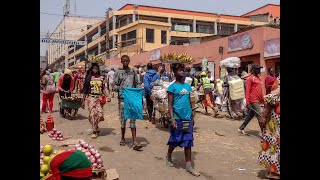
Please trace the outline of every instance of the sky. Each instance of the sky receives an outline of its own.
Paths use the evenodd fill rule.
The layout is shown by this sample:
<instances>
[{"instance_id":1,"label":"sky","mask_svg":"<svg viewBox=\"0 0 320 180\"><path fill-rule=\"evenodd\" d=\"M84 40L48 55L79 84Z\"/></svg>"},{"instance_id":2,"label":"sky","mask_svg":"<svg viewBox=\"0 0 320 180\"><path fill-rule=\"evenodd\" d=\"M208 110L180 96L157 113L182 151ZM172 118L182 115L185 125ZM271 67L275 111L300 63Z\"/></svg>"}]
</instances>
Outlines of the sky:
<instances>
[{"instance_id":1,"label":"sky","mask_svg":"<svg viewBox=\"0 0 320 180\"><path fill-rule=\"evenodd\" d=\"M154 6L186 10L206 12L222 14L235 15L241 15L267 4L279 4L281 0L70 0L71 3L70 8L70 14L75 15L95 17L104 17L107 8L110 7L114 10L117 10L126 4L133 4ZM63 7L66 0L40 0L40 37L44 37L46 32L52 33L57 25L60 23L63 18ZM46 45L45 43L40 43L40 56L45 55Z\"/></svg>"}]
</instances>

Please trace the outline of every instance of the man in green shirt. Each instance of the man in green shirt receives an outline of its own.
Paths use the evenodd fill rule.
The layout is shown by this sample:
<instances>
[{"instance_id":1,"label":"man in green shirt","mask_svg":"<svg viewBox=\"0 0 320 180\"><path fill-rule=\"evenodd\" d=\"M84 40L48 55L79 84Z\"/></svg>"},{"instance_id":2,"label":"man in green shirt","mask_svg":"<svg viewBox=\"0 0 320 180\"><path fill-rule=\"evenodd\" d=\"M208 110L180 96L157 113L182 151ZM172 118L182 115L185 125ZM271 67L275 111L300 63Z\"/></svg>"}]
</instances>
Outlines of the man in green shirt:
<instances>
[{"instance_id":1,"label":"man in green shirt","mask_svg":"<svg viewBox=\"0 0 320 180\"><path fill-rule=\"evenodd\" d=\"M51 73L54 78L55 86L57 90L57 85L60 75L60 73L55 69L53 73L52 74L52 70L51 69Z\"/></svg>"}]
</instances>

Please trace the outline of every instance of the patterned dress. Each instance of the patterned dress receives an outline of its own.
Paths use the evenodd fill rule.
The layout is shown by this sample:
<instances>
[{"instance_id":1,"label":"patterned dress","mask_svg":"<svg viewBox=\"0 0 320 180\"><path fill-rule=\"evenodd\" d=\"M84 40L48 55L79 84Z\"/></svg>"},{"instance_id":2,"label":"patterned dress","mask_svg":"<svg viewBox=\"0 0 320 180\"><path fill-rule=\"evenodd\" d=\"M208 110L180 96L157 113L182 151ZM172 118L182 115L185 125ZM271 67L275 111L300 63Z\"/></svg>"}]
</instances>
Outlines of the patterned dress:
<instances>
[{"instance_id":1,"label":"patterned dress","mask_svg":"<svg viewBox=\"0 0 320 180\"><path fill-rule=\"evenodd\" d=\"M279 77L275 82L272 88L273 89L271 93L265 96L265 102L272 106L272 109L267 118L266 123L266 127L263 133L262 141L260 146L259 157L259 163L266 168L268 168L270 172L280 175L280 75Z\"/></svg>"},{"instance_id":2,"label":"patterned dress","mask_svg":"<svg viewBox=\"0 0 320 180\"><path fill-rule=\"evenodd\" d=\"M100 121L104 121L103 107L101 105L99 98L99 96L101 96L103 92L103 77L95 78L97 77L92 76L90 83L90 93L88 97L88 103L89 117L89 121L92 126L93 131L97 131L96 130Z\"/></svg>"}]
</instances>

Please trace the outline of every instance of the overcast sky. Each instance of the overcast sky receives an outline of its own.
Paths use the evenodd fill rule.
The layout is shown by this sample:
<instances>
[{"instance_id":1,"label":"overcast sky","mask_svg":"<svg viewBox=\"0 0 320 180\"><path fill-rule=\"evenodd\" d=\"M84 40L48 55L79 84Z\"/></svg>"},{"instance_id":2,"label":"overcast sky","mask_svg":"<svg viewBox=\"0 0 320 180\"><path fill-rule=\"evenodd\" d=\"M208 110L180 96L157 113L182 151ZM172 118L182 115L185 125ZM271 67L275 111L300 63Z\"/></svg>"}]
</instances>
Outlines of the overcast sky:
<instances>
[{"instance_id":1,"label":"overcast sky","mask_svg":"<svg viewBox=\"0 0 320 180\"><path fill-rule=\"evenodd\" d=\"M115 10L117 10L126 4L130 3L133 4L145 5L162 7L187 10L216 13L221 14L237 15L241 15L252 10L267 4L279 4L281 0L70 0L71 4L70 8L71 10L70 14L82 15L86 16L99 17L103 17L105 14L107 8L110 7ZM40 37L44 36L46 32L51 33L60 22L63 18L63 7L66 0L40 0ZM40 43L40 55L45 55L45 43ZM47 15L52 14L54 15Z\"/></svg>"}]
</instances>

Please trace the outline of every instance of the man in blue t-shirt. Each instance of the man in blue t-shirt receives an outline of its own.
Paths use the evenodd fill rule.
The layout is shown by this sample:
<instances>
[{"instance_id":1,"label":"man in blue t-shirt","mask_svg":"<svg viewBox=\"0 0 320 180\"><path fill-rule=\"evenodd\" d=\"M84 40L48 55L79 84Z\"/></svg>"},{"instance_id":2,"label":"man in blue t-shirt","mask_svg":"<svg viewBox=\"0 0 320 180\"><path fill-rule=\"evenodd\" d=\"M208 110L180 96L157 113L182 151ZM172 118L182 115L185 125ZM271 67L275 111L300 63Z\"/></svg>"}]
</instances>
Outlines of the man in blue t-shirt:
<instances>
[{"instance_id":1,"label":"man in blue t-shirt","mask_svg":"<svg viewBox=\"0 0 320 180\"><path fill-rule=\"evenodd\" d=\"M147 66L147 71L144 77L144 81L143 82L144 84L145 94L147 106L149 118L149 122L150 120L153 124L157 123L155 121L155 114L153 106L153 102L150 97L152 93L152 88L156 80L160 80L160 77L158 73L154 70L153 69L153 65L152 63L148 63Z\"/></svg>"}]
</instances>

